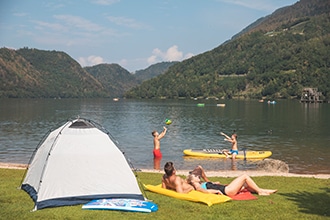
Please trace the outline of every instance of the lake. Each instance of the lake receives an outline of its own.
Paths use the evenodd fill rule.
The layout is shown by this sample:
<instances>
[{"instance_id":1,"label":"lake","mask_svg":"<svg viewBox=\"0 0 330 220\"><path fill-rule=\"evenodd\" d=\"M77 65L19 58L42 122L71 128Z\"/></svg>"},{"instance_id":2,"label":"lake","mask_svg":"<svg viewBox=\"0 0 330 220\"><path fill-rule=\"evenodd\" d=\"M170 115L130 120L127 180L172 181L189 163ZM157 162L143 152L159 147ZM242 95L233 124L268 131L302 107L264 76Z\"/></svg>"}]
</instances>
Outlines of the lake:
<instances>
[{"instance_id":1,"label":"lake","mask_svg":"<svg viewBox=\"0 0 330 220\"><path fill-rule=\"evenodd\" d=\"M184 157L182 151L187 148L230 148L230 144L224 141L220 133L221 131L229 135L235 130L238 135L238 147L250 150L269 150L274 153L270 158L284 161L288 164L291 173L308 174L328 174L330 165L330 105L325 103L319 104L309 104L301 103L297 100L277 100L277 104L260 103L256 100L124 100L114 101L110 99L0 99L0 162L23 163L28 163L31 156L40 141L51 128L56 128L65 123L67 119L79 116L90 119L100 124L111 133L118 142L119 148L124 151L127 158L137 169L152 169L156 166L162 168L166 161L173 161L178 169L192 169L195 165L200 164L208 170L247 170L256 168L256 161L242 160L237 160L233 163L231 159L205 159ZM161 140L162 160L154 164L152 152L153 146L153 141L151 133L153 130L162 131L166 119L172 119L172 124L167 126L168 131L165 137ZM216 104L225 104L222 107ZM203 102L203 106L197 105Z\"/></svg>"}]
</instances>

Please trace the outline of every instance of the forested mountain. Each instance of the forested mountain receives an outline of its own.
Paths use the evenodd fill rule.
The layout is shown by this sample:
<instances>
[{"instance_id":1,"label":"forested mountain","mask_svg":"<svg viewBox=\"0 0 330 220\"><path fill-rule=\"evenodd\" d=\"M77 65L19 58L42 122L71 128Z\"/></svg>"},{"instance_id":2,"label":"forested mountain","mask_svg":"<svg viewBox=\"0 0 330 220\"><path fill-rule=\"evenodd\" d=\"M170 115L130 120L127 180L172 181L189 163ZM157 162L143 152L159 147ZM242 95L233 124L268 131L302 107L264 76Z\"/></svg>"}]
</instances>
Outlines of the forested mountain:
<instances>
[{"instance_id":1,"label":"forested mountain","mask_svg":"<svg viewBox=\"0 0 330 220\"><path fill-rule=\"evenodd\" d=\"M64 52L54 51L46 51L42 50L25 48L17 50L5 48L0 48L0 98L80 98L103 97L122 97L125 92L137 85L143 81L157 76L165 72L167 68L177 62L166 62L155 64L144 70L140 70L135 74L129 73L128 71L117 64L101 64L90 67L82 68L77 62Z\"/></svg>"},{"instance_id":2,"label":"forested mountain","mask_svg":"<svg viewBox=\"0 0 330 220\"><path fill-rule=\"evenodd\" d=\"M129 89L137 85L139 83L138 82L134 75L133 75L119 65L117 64L100 64L95 66L89 67L85 67L84 69L98 80L106 90L113 97L122 97L123 94Z\"/></svg>"},{"instance_id":3,"label":"forested mountain","mask_svg":"<svg viewBox=\"0 0 330 220\"><path fill-rule=\"evenodd\" d=\"M99 81L98 81L90 74L83 69L78 63L65 53L54 51L47 51L25 48L17 50L13 50L5 48L0 48L0 97L4 97L15 98L19 97L40 98L60 98L93 97L104 97L108 96L107 92Z\"/></svg>"},{"instance_id":4,"label":"forested mountain","mask_svg":"<svg viewBox=\"0 0 330 220\"><path fill-rule=\"evenodd\" d=\"M15 50L4 48L0 48L0 98L78 98L101 97L122 97L125 92L125 98L176 98L207 97L230 98L291 98L300 97L303 87L317 87L329 101L330 98L330 0L301 0L294 5L276 10L273 14L259 19L247 27L228 41L214 49L181 62L166 62L153 65L144 70L139 70L134 75L116 64L103 64L82 68L77 62L64 52L54 51L47 51L26 48Z\"/></svg>"},{"instance_id":5,"label":"forested mountain","mask_svg":"<svg viewBox=\"0 0 330 220\"><path fill-rule=\"evenodd\" d=\"M153 78L167 71L169 67L179 62L174 61L176 62L163 62L151 65L151 66L145 69L136 71L135 74L136 77L139 81L140 82Z\"/></svg>"},{"instance_id":6,"label":"forested mountain","mask_svg":"<svg viewBox=\"0 0 330 220\"><path fill-rule=\"evenodd\" d=\"M272 14L259 20L237 35L231 40L212 50L196 56L170 67L166 73L145 82L126 93L126 98L151 98L208 97L213 96L221 98L285 98L300 97L303 87L317 87L329 99L330 92L330 0L302 0L293 5L277 10Z\"/></svg>"}]
</instances>

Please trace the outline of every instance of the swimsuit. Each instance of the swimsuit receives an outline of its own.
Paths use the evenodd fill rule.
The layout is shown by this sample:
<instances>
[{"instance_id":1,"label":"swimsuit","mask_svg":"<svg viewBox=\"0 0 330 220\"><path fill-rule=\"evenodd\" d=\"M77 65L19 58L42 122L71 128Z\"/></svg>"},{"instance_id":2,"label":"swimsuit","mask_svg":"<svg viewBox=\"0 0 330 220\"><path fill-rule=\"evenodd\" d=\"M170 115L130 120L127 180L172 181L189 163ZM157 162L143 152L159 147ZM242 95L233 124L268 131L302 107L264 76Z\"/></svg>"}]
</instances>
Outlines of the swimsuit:
<instances>
[{"instance_id":1,"label":"swimsuit","mask_svg":"<svg viewBox=\"0 0 330 220\"><path fill-rule=\"evenodd\" d=\"M229 152L232 154L236 153L234 154L238 155L238 150L232 150L232 148Z\"/></svg>"},{"instance_id":2,"label":"swimsuit","mask_svg":"<svg viewBox=\"0 0 330 220\"><path fill-rule=\"evenodd\" d=\"M203 182L201 185L201 189L202 188L206 190L208 188L206 186L207 182Z\"/></svg>"},{"instance_id":3,"label":"swimsuit","mask_svg":"<svg viewBox=\"0 0 330 220\"><path fill-rule=\"evenodd\" d=\"M161 158L162 157L162 153L161 153L160 149L154 149L153 152L154 158Z\"/></svg>"},{"instance_id":4,"label":"swimsuit","mask_svg":"<svg viewBox=\"0 0 330 220\"><path fill-rule=\"evenodd\" d=\"M215 184L211 182L203 182L205 183L200 184L202 185L202 189L203 187L203 184L204 184L206 188L203 189L206 189L213 189L221 191L222 194L225 195L226 195L225 190L226 185L225 187L225 185L217 184Z\"/></svg>"}]
</instances>

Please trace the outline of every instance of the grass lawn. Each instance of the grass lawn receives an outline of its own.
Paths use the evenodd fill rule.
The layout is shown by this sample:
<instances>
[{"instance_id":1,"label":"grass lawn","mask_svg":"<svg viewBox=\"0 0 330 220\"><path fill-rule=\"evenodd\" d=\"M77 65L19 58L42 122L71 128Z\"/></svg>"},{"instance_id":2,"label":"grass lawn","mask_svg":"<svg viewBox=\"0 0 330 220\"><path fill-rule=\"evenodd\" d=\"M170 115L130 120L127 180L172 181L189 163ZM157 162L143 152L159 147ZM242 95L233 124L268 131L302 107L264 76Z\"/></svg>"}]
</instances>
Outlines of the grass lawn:
<instances>
[{"instance_id":1,"label":"grass lawn","mask_svg":"<svg viewBox=\"0 0 330 220\"><path fill-rule=\"evenodd\" d=\"M82 205L43 209L34 212L30 212L34 205L28 194L23 191L18 189L25 170L0 169L0 219L97 219L164 219L168 220L173 219L177 220L210 219L282 219L330 219L330 179L325 179L290 177L252 177L259 186L265 188L278 189L278 193L268 196L257 196L258 200L242 201L231 201L220 204L216 204L210 207L204 204L180 200L146 191L147 197L159 206L158 212L148 213L140 213L116 211L81 210ZM142 183L155 185L160 183L162 174L158 173L144 173L138 172L138 178ZM233 178L211 177L210 179L214 181L219 181L223 183L229 183Z\"/></svg>"}]
</instances>

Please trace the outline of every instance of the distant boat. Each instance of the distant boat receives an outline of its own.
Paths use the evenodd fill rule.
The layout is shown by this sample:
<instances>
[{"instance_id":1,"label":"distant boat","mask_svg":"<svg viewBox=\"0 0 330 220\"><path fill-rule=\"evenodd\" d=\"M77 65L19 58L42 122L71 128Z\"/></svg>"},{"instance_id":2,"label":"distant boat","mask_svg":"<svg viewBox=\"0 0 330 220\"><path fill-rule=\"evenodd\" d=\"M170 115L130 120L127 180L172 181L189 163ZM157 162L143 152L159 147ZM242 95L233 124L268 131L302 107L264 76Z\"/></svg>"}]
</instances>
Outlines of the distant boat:
<instances>
[{"instance_id":1,"label":"distant boat","mask_svg":"<svg viewBox=\"0 0 330 220\"><path fill-rule=\"evenodd\" d=\"M113 98L113 101L119 101L119 98Z\"/></svg>"},{"instance_id":2,"label":"distant boat","mask_svg":"<svg viewBox=\"0 0 330 220\"><path fill-rule=\"evenodd\" d=\"M266 103L271 104L276 104L276 101L270 101L270 100Z\"/></svg>"},{"instance_id":3,"label":"distant boat","mask_svg":"<svg viewBox=\"0 0 330 220\"><path fill-rule=\"evenodd\" d=\"M225 104L217 104L218 107L225 107Z\"/></svg>"}]
</instances>

